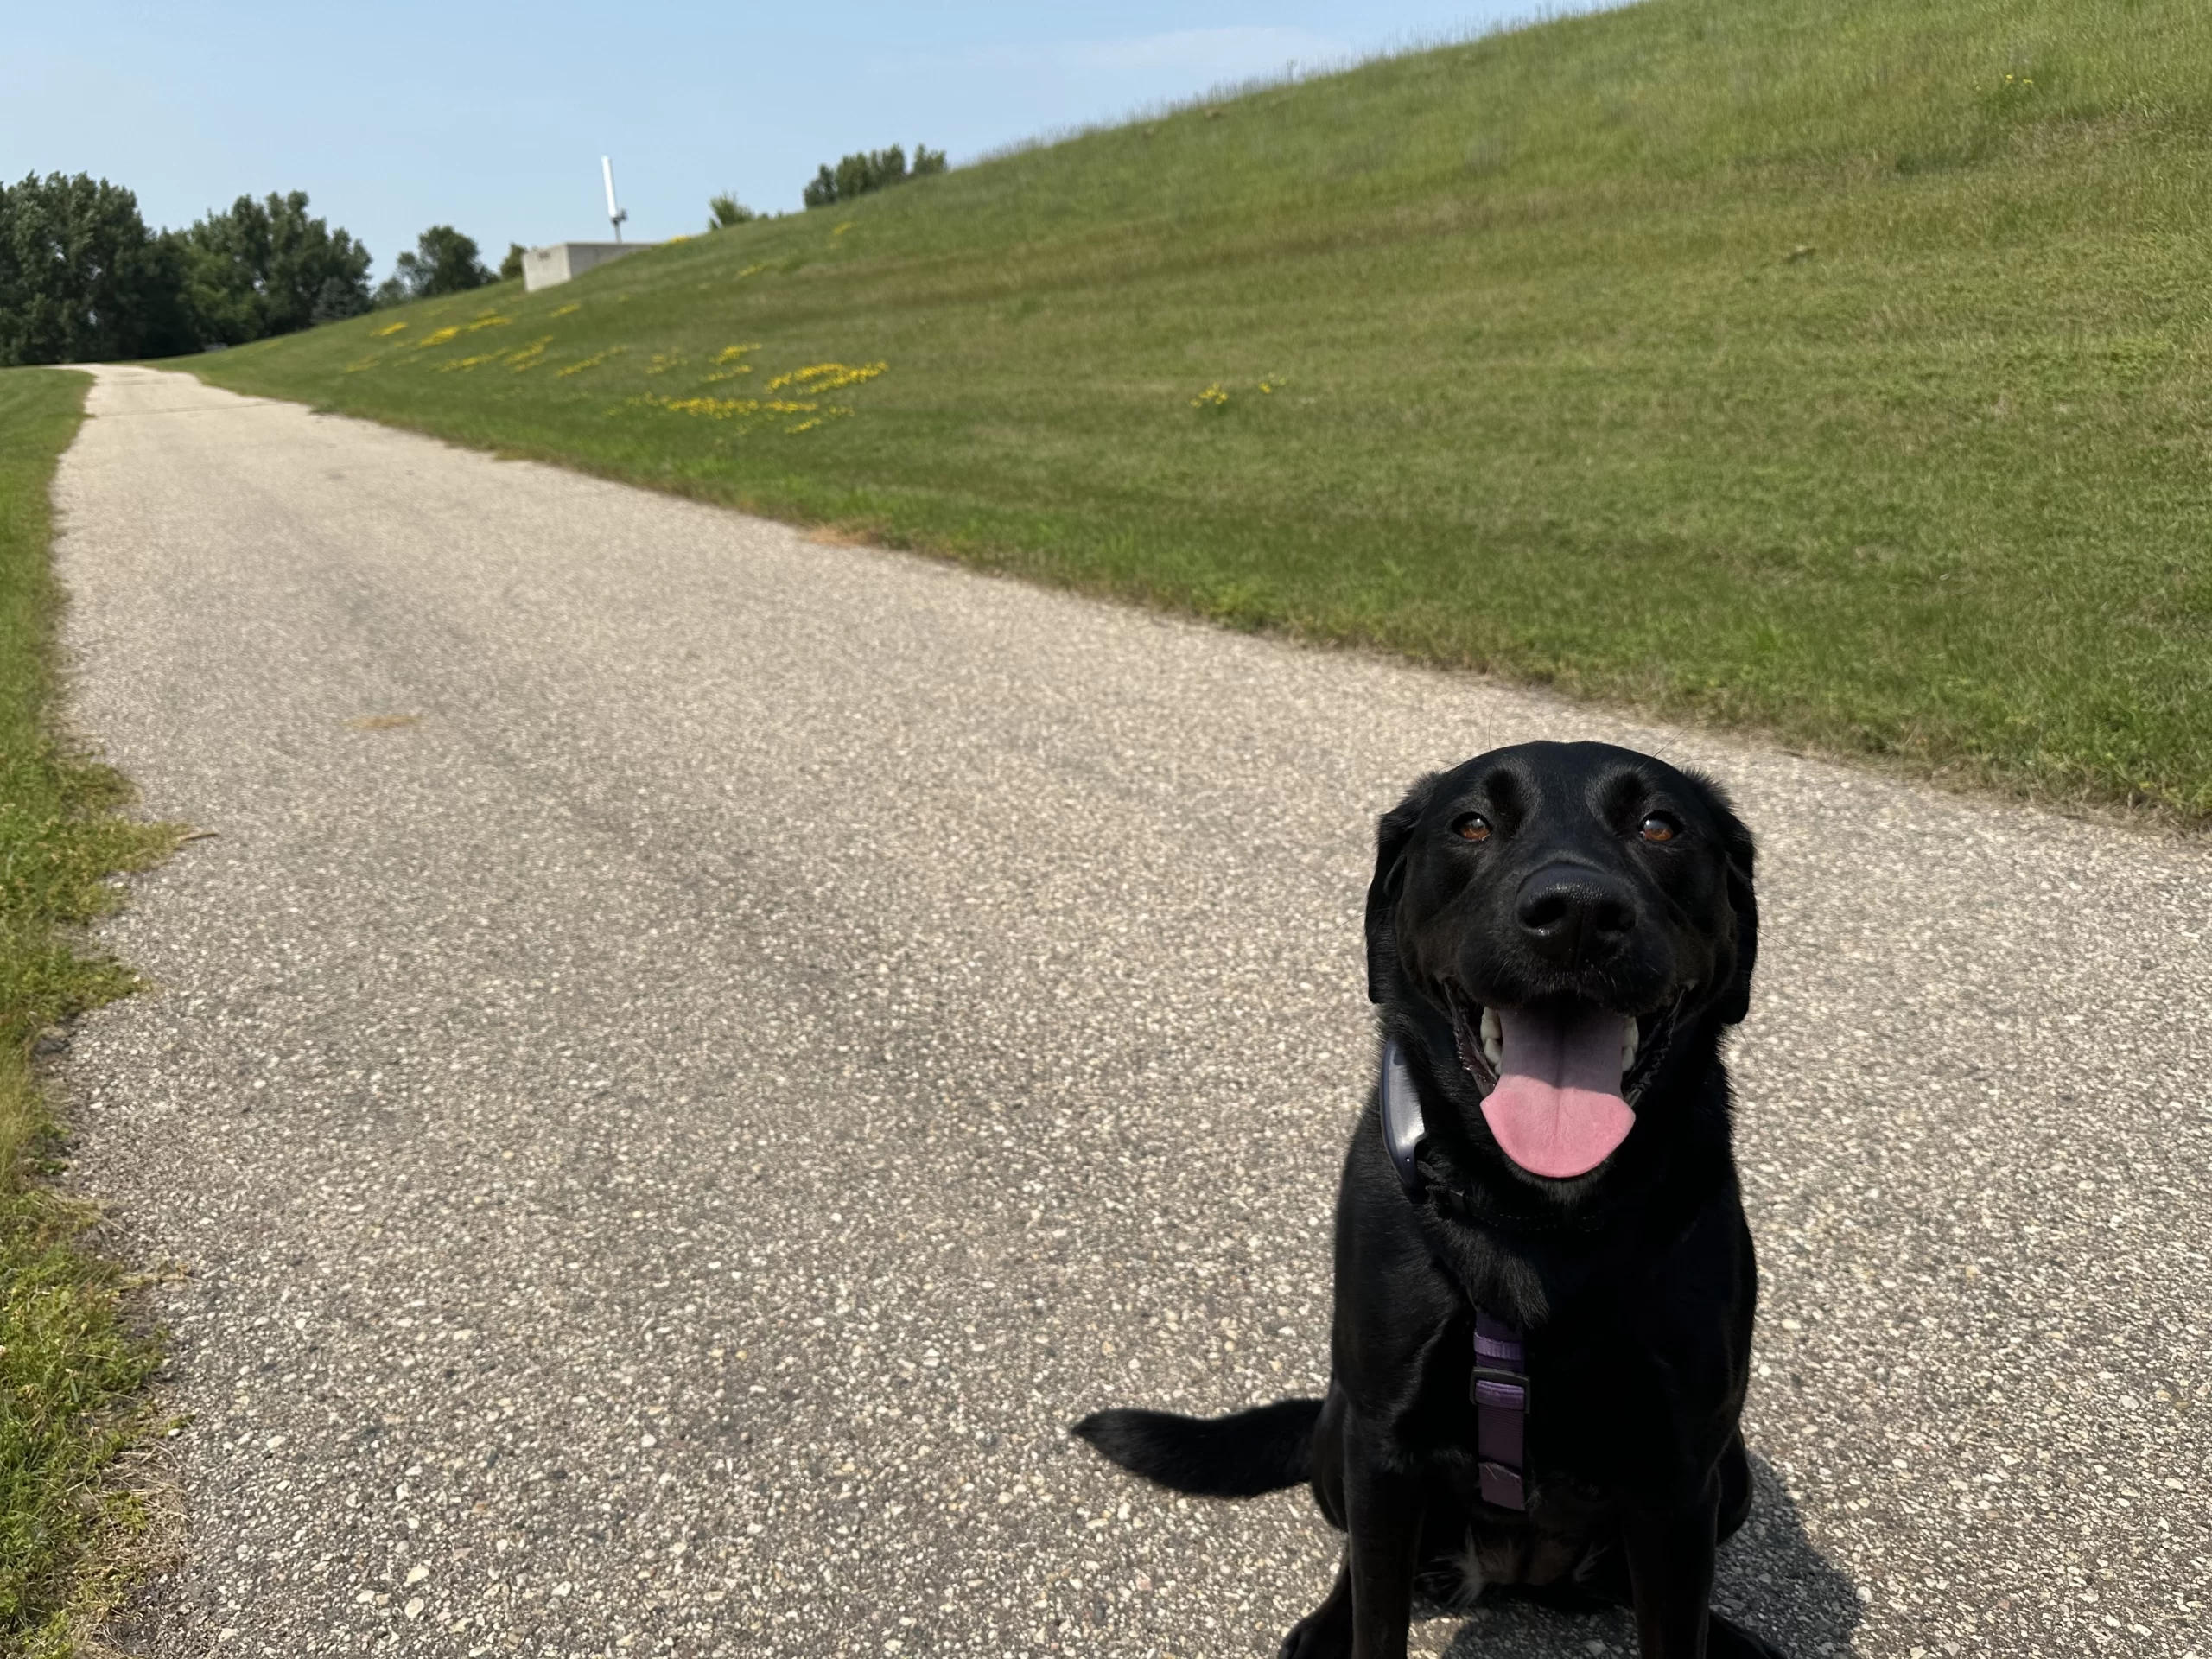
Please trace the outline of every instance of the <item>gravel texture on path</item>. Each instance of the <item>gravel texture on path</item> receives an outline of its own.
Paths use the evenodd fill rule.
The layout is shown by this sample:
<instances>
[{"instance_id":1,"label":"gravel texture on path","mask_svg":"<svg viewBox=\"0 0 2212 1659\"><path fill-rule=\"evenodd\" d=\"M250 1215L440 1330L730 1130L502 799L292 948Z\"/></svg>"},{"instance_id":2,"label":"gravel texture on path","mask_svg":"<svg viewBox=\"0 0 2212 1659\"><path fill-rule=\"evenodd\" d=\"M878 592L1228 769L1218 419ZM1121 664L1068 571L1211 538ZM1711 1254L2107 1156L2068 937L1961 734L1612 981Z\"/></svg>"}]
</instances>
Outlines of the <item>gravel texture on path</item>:
<instances>
[{"instance_id":1,"label":"gravel texture on path","mask_svg":"<svg viewBox=\"0 0 2212 1659\"><path fill-rule=\"evenodd\" d=\"M1722 1603L1799 1654L2211 1656L2211 855L2204 847L1965 798L1465 678L1208 630L345 420L126 367L105 370L58 483L75 723L140 785L145 811L212 831L144 880L105 937L153 987L81 1022L55 1071L81 1131L74 1172L135 1266L181 1266L162 1291L185 1547L125 1634L150 1654L1262 1655L1326 1587L1337 1544L1302 1492L1240 1504L1176 1502L1103 1466L1065 1426L1109 1402L1211 1412L1323 1387L1332 1185L1372 1063L1359 927L1375 817L1420 771L1534 736L1609 738L1719 772L1763 838L1760 990L1738 1046L1740 1154L1765 1282L1748 1434L1761 1481L1753 1523L1724 1554ZM1421 1651L1508 1656L1629 1652L1627 1621L1502 1607L1418 1628Z\"/></svg>"}]
</instances>

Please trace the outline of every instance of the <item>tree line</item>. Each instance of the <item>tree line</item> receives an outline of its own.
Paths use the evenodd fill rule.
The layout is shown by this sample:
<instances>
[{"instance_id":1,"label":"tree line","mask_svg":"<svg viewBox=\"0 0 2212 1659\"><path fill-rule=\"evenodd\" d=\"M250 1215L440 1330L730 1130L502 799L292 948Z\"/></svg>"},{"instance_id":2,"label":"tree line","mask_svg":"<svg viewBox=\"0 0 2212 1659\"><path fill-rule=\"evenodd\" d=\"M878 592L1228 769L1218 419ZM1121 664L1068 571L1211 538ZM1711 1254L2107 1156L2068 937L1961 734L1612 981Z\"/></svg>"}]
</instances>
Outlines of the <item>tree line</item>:
<instances>
[{"instance_id":1,"label":"tree line","mask_svg":"<svg viewBox=\"0 0 2212 1659\"><path fill-rule=\"evenodd\" d=\"M825 163L803 190L803 203L809 208L831 205L913 179L947 171L946 152L918 144L911 168L902 148L895 144L883 150L847 154L833 168Z\"/></svg>"},{"instance_id":2,"label":"tree line","mask_svg":"<svg viewBox=\"0 0 2212 1659\"><path fill-rule=\"evenodd\" d=\"M523 247L512 245L496 274L483 263L477 243L448 225L423 231L415 249L397 255L392 274L372 290L370 251L346 231L311 214L306 192L240 197L226 210L209 213L184 230L152 230L143 222L133 192L103 179L56 173L0 186L0 366L167 356L240 344L358 315L374 307L470 289L522 275ZM896 144L882 150L849 154L820 170L803 193L808 208L843 201L946 168L945 152L918 144L912 163ZM757 217L730 193L711 198L709 229L742 224Z\"/></svg>"},{"instance_id":3,"label":"tree line","mask_svg":"<svg viewBox=\"0 0 2212 1659\"><path fill-rule=\"evenodd\" d=\"M53 174L0 186L0 365L165 356L242 343L359 314L372 307L472 288L496 280L471 238L444 225L424 232L415 251L398 255L393 275L372 291L368 284L371 251L346 232L310 214L306 192L240 197L227 210L210 213L184 230L152 231L143 221L133 192L102 179ZM506 262L519 274L520 248Z\"/></svg>"}]
</instances>

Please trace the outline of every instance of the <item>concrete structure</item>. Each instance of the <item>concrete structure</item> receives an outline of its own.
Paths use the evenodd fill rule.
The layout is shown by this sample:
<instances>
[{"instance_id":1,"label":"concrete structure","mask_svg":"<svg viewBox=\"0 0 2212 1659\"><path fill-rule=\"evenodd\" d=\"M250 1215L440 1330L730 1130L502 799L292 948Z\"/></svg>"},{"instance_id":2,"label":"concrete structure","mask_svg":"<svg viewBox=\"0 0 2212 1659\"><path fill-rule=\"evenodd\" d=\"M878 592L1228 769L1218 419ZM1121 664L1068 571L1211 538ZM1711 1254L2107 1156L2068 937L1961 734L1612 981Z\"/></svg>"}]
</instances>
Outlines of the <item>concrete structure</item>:
<instances>
[{"instance_id":1,"label":"concrete structure","mask_svg":"<svg viewBox=\"0 0 2212 1659\"><path fill-rule=\"evenodd\" d=\"M653 245L611 242L569 242L525 251L523 264L526 291L532 292L566 282L589 270Z\"/></svg>"}]
</instances>

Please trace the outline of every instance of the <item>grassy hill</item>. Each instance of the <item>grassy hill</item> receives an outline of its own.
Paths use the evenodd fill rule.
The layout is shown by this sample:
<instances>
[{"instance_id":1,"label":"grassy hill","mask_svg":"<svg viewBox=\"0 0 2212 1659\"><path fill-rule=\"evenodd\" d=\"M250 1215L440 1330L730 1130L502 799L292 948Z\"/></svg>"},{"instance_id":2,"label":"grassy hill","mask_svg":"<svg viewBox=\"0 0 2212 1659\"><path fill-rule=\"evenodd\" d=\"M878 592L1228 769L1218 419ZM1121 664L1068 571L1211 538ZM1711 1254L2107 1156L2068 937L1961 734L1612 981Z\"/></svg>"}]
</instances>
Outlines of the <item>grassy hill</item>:
<instances>
[{"instance_id":1,"label":"grassy hill","mask_svg":"<svg viewBox=\"0 0 2212 1659\"><path fill-rule=\"evenodd\" d=\"M2148 803L2189 819L2212 819L2211 528L2212 10L2191 0L1650 0L1643 5L1389 60L1005 156L851 203L679 242L531 297L512 284L264 343L192 365L209 379L1240 624L1375 645L2048 798Z\"/></svg>"}]
</instances>

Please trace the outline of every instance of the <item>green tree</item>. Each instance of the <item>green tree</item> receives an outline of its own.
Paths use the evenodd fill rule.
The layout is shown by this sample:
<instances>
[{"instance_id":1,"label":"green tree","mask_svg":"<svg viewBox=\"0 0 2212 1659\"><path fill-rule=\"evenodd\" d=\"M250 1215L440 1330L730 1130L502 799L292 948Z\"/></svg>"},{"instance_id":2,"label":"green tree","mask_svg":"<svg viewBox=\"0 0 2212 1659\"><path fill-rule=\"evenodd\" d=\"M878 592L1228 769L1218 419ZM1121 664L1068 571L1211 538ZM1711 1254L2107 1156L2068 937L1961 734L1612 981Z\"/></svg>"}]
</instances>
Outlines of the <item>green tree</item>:
<instances>
[{"instance_id":1,"label":"green tree","mask_svg":"<svg viewBox=\"0 0 2212 1659\"><path fill-rule=\"evenodd\" d=\"M741 203L734 194L726 192L709 197L710 219L707 228L711 231L747 223L758 217L756 213Z\"/></svg>"},{"instance_id":2,"label":"green tree","mask_svg":"<svg viewBox=\"0 0 2212 1659\"><path fill-rule=\"evenodd\" d=\"M911 171L903 148L894 145L882 150L847 154L835 166L822 165L814 179L803 190L804 204L810 208L843 201L915 178L947 170L945 153L918 144Z\"/></svg>"},{"instance_id":3,"label":"green tree","mask_svg":"<svg viewBox=\"0 0 2212 1659\"><path fill-rule=\"evenodd\" d=\"M498 280L504 282L518 278L524 275L524 262L526 251L522 244L512 243L498 270Z\"/></svg>"},{"instance_id":4,"label":"green tree","mask_svg":"<svg viewBox=\"0 0 2212 1659\"><path fill-rule=\"evenodd\" d=\"M370 252L341 228L334 232L322 219L309 215L308 194L297 190L283 195L272 193L261 201L241 195L226 212L207 213L185 233L188 298L202 342L235 344L299 330L315 321L355 314L367 307Z\"/></svg>"},{"instance_id":5,"label":"green tree","mask_svg":"<svg viewBox=\"0 0 2212 1659\"><path fill-rule=\"evenodd\" d=\"M416 251L401 252L396 258L394 272L376 289L376 303L385 305L475 289L494 281L493 274L480 260L477 243L449 226L432 226L420 235Z\"/></svg>"},{"instance_id":6,"label":"green tree","mask_svg":"<svg viewBox=\"0 0 2212 1659\"><path fill-rule=\"evenodd\" d=\"M845 201L905 180L906 169L906 157L901 148L895 145L883 150L853 154L842 157L836 170L838 199Z\"/></svg>"},{"instance_id":7,"label":"green tree","mask_svg":"<svg viewBox=\"0 0 2212 1659\"><path fill-rule=\"evenodd\" d=\"M197 344L183 298L184 252L178 238L149 232L130 191L83 174L70 178L55 172L42 179L32 174L13 187L0 184L0 365L102 360L189 351Z\"/></svg>"},{"instance_id":8,"label":"green tree","mask_svg":"<svg viewBox=\"0 0 2212 1659\"><path fill-rule=\"evenodd\" d=\"M317 296L310 315L310 326L316 326L359 315L370 308L370 296L364 281L351 282L334 275L326 280Z\"/></svg>"}]
</instances>

